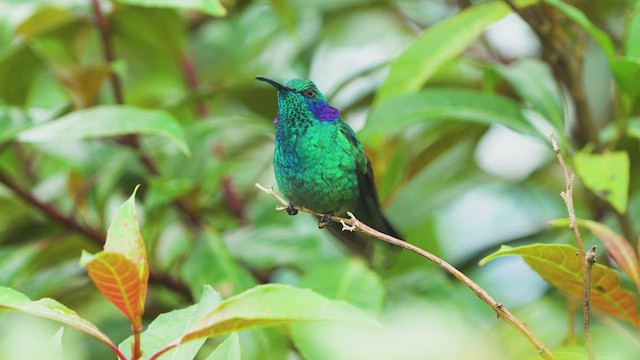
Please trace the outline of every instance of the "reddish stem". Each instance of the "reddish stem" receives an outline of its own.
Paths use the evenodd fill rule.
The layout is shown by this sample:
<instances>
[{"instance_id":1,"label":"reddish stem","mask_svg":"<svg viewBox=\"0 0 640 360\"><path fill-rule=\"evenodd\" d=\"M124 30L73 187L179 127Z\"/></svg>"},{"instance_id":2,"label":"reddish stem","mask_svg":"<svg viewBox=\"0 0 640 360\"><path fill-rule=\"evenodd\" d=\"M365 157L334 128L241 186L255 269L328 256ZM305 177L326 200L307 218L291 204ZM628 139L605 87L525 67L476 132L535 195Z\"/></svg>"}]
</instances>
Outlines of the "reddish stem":
<instances>
[{"instance_id":1,"label":"reddish stem","mask_svg":"<svg viewBox=\"0 0 640 360\"><path fill-rule=\"evenodd\" d=\"M97 27L100 35L103 51L104 60L111 65L115 59L115 53L112 45L109 39L108 25L103 15L100 7L99 0L91 0L92 7L94 12ZM124 104L124 100L122 84L120 78L115 71L111 71L110 78L111 86L116 104Z\"/></svg>"},{"instance_id":2,"label":"reddish stem","mask_svg":"<svg viewBox=\"0 0 640 360\"><path fill-rule=\"evenodd\" d=\"M179 60L184 79L187 86L190 91L198 91L198 79L195 66L191 58L185 55L181 55ZM196 100L195 110L198 117L202 118L208 115L209 111L207 107L205 102L201 99Z\"/></svg>"}]
</instances>

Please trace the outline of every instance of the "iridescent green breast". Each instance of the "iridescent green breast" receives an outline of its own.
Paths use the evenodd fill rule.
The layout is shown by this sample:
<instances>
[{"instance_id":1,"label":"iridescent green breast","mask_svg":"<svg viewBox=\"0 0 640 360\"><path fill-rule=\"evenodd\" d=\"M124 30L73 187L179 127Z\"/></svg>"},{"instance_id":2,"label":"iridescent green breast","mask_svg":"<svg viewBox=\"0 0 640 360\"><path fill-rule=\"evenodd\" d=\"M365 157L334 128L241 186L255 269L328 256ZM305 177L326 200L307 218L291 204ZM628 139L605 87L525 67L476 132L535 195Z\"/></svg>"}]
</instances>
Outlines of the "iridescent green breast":
<instances>
[{"instance_id":1,"label":"iridescent green breast","mask_svg":"<svg viewBox=\"0 0 640 360\"><path fill-rule=\"evenodd\" d=\"M362 153L357 154L353 146L342 130L342 120L328 122L310 121L301 126L291 127L279 123L276 129L276 147L274 157L274 163L275 173L279 188L285 197L294 205L306 207L319 212L325 213L333 211L337 214L344 214L347 210L351 210L359 198L359 193L357 172L361 165Z\"/></svg>"}]
</instances>

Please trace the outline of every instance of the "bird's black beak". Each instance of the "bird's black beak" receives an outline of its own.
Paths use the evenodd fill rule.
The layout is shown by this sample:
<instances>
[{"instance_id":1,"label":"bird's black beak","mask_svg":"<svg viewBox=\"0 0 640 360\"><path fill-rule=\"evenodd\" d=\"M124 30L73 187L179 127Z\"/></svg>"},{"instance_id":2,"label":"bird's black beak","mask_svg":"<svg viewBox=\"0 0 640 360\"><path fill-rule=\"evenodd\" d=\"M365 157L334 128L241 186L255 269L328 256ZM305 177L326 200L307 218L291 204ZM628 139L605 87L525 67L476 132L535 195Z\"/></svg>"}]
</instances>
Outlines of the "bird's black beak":
<instances>
[{"instance_id":1,"label":"bird's black beak","mask_svg":"<svg viewBox=\"0 0 640 360\"><path fill-rule=\"evenodd\" d=\"M256 76L256 79L262 81L266 82L270 84L277 89L279 93L283 93L285 92L292 91L293 89L278 82L274 80L261 76Z\"/></svg>"}]
</instances>

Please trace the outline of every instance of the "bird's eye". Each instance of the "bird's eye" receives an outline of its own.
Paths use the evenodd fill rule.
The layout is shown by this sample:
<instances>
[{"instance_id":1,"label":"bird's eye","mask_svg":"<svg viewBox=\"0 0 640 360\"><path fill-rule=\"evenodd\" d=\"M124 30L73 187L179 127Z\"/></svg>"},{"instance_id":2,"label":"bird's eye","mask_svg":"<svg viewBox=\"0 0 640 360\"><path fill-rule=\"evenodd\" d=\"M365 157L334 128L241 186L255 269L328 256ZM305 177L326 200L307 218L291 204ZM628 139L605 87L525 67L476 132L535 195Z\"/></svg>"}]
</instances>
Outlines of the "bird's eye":
<instances>
[{"instance_id":1,"label":"bird's eye","mask_svg":"<svg viewBox=\"0 0 640 360\"><path fill-rule=\"evenodd\" d=\"M309 98L315 98L317 96L316 92L312 89L308 89L304 91L303 90L302 94L304 97Z\"/></svg>"}]
</instances>

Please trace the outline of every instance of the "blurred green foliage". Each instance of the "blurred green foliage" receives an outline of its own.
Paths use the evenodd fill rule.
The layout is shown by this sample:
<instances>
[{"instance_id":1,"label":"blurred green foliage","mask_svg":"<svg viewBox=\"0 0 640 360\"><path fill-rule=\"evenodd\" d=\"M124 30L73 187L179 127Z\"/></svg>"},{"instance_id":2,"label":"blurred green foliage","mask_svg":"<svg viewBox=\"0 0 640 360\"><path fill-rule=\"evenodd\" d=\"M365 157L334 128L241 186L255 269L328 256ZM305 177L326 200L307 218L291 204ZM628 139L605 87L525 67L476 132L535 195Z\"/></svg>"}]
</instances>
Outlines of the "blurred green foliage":
<instances>
[{"instance_id":1,"label":"blurred green foliage","mask_svg":"<svg viewBox=\"0 0 640 360\"><path fill-rule=\"evenodd\" d=\"M91 321L118 343L130 335L127 320L97 292L78 263L81 251L98 252L116 210L140 183L138 212L150 263L150 282L144 324L163 312L192 305L209 283L224 299L267 281L307 287L331 299L345 300L381 318L391 331L382 334L349 327L300 325L243 331L224 341L219 354L246 359L461 359L523 359L536 356L530 345L466 288L414 253L401 252L391 268L373 272L342 248L306 214L290 217L274 210L275 201L254 187L254 183L275 184L272 168L275 91L253 79L257 74L283 80L293 77L311 78L359 133L375 170L380 196L389 218L409 241L453 263L519 316L562 359L584 358L580 320L562 293L543 282L520 258L508 257L479 268L476 262L503 244L573 243L569 230L547 228L547 221L567 216L560 194L565 185L546 134L553 130L571 167L575 151L578 180L574 196L577 216L604 223L635 243L640 225L639 166L638 77L640 70L640 16L634 0L515 1L540 27L533 31L503 1L387 0L312 0L132 1L4 0L0 8L0 283L34 298L52 297ZM0 358L36 359L62 342L65 359L103 359L113 355L96 341L24 316L1 313L0 332L12 337L0 340ZM633 327L596 311L592 327L596 355L636 359L640 354L640 341ZM204 359L223 339L207 341L198 358ZM599 244L597 261L615 267ZM619 271L624 286L634 287L628 276ZM601 243L585 232L586 245ZM18 354L41 343L44 350ZM102 21L95 18L98 3Z\"/></svg>"}]
</instances>

